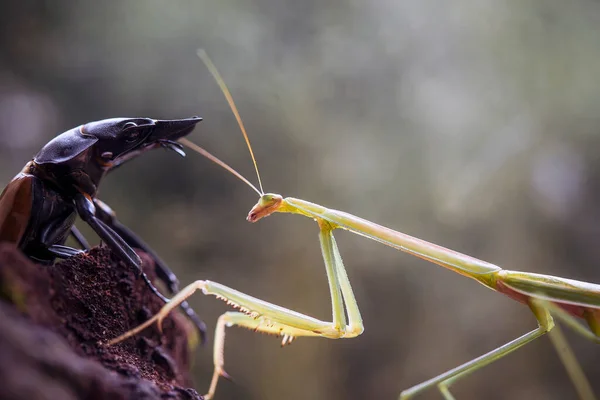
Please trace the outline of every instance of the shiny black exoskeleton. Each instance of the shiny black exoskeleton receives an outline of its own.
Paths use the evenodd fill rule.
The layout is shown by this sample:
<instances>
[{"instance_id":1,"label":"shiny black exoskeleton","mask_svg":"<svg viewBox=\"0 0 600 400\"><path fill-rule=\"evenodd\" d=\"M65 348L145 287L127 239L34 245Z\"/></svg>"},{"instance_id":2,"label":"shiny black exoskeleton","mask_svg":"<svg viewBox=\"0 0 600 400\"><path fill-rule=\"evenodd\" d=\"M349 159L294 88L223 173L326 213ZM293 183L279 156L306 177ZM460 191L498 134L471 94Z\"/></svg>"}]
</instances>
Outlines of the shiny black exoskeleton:
<instances>
[{"instance_id":1,"label":"shiny black exoskeleton","mask_svg":"<svg viewBox=\"0 0 600 400\"><path fill-rule=\"evenodd\" d=\"M140 248L154 258L158 276L167 286L171 293L179 292L177 278L167 266L143 241L127 228L119 223L111 209L96 197L100 182L106 173L127 161L151 149L161 147L173 150L181 155L185 155L181 146L176 140L190 133L202 118L196 117L177 120L157 120L146 118L115 118L88 123L60 134L45 145L40 151L6 187L0 196L0 240L14 243L30 258L40 263L51 264L57 258L67 258L82 252L82 250L64 246L67 237L72 234L82 247L89 249L89 245L73 224L77 215L91 227L108 247L123 261L139 269L145 281L156 294L166 301L141 270L141 260L132 248ZM187 304L181 306L197 326L203 340L205 336L205 325Z\"/></svg>"}]
</instances>

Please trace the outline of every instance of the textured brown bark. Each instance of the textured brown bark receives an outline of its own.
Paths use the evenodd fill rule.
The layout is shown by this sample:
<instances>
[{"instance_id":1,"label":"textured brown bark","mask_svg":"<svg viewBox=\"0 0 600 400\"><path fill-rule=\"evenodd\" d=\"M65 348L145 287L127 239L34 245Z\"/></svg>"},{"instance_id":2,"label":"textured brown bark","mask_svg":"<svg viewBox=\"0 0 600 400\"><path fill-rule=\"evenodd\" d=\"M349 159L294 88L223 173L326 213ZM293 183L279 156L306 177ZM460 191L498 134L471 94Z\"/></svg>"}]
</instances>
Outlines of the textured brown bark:
<instances>
[{"instance_id":1,"label":"textured brown bark","mask_svg":"<svg viewBox=\"0 0 600 400\"><path fill-rule=\"evenodd\" d=\"M116 346L108 347L102 343L137 325L160 309L162 302L151 293L134 269L118 262L106 248L93 249L89 254L81 255L51 266L36 265L26 258L12 245L0 242L0 399L66 399L201 399L196 391L189 388L189 363L188 336L192 329L181 315L165 319L162 336L153 326L140 335ZM154 275L152 261L140 253L144 262L144 269L151 279Z\"/></svg>"}]
</instances>

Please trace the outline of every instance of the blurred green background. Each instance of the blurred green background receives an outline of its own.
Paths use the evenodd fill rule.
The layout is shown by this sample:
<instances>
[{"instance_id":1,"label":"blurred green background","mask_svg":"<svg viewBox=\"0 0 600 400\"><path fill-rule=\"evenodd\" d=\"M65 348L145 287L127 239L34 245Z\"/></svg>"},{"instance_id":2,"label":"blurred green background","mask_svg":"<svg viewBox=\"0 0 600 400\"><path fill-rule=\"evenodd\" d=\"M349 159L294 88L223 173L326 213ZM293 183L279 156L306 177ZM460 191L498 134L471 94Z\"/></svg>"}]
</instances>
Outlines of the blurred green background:
<instances>
[{"instance_id":1,"label":"blurred green background","mask_svg":"<svg viewBox=\"0 0 600 400\"><path fill-rule=\"evenodd\" d=\"M87 121L119 116L177 118L200 114L205 119L190 137L254 180L250 159L234 119L215 82L196 56L196 48L205 48L228 83L248 129L267 190L337 208L508 268L600 282L600 84L600 4L595 1L524 0L519 2L440 0L295 1L291 0L151 1L7 1L0 6L0 183L3 187L52 136ZM228 330L225 367L237 383L221 382L216 399L393 399L402 390L484 353L536 327L534 318L524 307L465 278L349 233L336 235L367 327L362 337L350 340L301 339L281 350L278 339L239 329ZM210 279L273 302L326 320L332 316L315 223L297 216L277 215L252 225L244 217L257 198L246 186L193 152L184 160L171 153L155 151L114 172L102 184L100 197L157 250L185 284L197 279ZM454 388L457 399L574 399L575 393L546 337L465 379ZM597 393L600 389L600 348L568 332L569 337ZM211 345L197 351L193 377L199 393L206 391L212 371ZM198 294L190 302L212 329L226 305ZM433 390L420 398L439 399Z\"/></svg>"}]
</instances>

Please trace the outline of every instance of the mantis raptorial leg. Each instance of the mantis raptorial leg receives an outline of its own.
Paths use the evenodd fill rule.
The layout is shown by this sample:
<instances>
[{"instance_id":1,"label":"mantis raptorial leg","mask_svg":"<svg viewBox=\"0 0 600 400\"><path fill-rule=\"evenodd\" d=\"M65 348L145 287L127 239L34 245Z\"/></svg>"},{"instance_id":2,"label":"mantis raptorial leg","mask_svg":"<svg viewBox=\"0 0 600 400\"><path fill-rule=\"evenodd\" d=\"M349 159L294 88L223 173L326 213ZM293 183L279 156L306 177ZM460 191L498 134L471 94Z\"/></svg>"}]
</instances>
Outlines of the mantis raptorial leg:
<instances>
[{"instance_id":1,"label":"mantis raptorial leg","mask_svg":"<svg viewBox=\"0 0 600 400\"><path fill-rule=\"evenodd\" d=\"M222 285L208 281L196 281L181 291L150 320L110 342L114 344L138 333L155 322L159 325L171 310L198 290L225 300L242 311L223 314L217 323L214 354L215 370L207 398L213 398L219 377L223 376L225 328L234 325L258 331L283 336L283 346L294 337L302 336L311 337L319 336L334 339L355 337L363 333L363 324L351 286L332 232L336 229L343 229L381 243L438 265L475 280L490 289L503 294L528 306L538 321L538 328L473 360L402 392L399 398L407 399L425 390L436 386L447 400L453 400L449 387L459 380L549 332L552 340L581 398L586 400L595 398L588 381L562 335L551 332L555 326L553 316L588 339L600 343L600 285L540 274L505 270L497 266L382 226L347 213L295 198L284 198L278 194L264 193L259 179L260 191L225 163L186 139L181 139L182 143L217 163L245 182L259 194L260 198L248 215L247 221L255 222L276 212L302 215L319 222L320 238L332 302L332 322L327 322L263 301ZM204 52L199 54L221 87L237 119L251 154L257 174L258 168L244 127L227 87ZM590 329L580 324L576 318L584 318Z\"/></svg>"},{"instance_id":2,"label":"mantis raptorial leg","mask_svg":"<svg viewBox=\"0 0 600 400\"><path fill-rule=\"evenodd\" d=\"M319 237L328 279L332 303L332 322L326 322L264 301L211 281L199 280L187 286L171 299L155 316L136 328L110 341L109 345L115 344L135 335L155 323L161 328L163 319L189 297L199 289L206 295L213 295L242 311L225 313L219 319L215 333L215 340L213 358L215 368L210 387L205 399L213 398L219 377L227 375L224 370L224 353L225 327L238 326L259 332L282 336L282 345L288 344L296 337L312 337L319 336L334 339L355 337L363 333L363 324L359 309L330 225L324 221L320 226ZM346 312L349 319L346 323Z\"/></svg>"}]
</instances>

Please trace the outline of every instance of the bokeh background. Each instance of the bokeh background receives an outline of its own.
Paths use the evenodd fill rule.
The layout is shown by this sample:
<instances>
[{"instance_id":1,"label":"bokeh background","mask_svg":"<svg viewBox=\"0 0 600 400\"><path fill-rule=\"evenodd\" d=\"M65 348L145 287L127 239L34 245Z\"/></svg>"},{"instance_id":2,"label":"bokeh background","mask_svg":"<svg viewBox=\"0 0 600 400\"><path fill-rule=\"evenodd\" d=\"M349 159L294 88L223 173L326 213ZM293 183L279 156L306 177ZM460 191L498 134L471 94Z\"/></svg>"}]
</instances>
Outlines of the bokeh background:
<instances>
[{"instance_id":1,"label":"bokeh background","mask_svg":"<svg viewBox=\"0 0 600 400\"><path fill-rule=\"evenodd\" d=\"M229 85L251 136L266 190L298 197L348 212L508 268L600 282L600 83L600 4L595 1L526 0L515 2L447 0L308 0L80 1L4 0L0 6L0 183L3 187L51 137L83 122L117 116L175 118L201 114L205 119L190 137L254 180L250 159L233 117L215 82L196 56L196 48L206 49ZM281 350L278 339L239 329L228 330L225 365L237 383L221 382L216 399L393 399L402 390L484 353L536 327L528 309L459 275L342 231L337 236L367 327L362 337L351 340L302 339ZM207 278L273 302L324 319L332 316L315 223L297 216L277 215L253 225L244 220L257 196L239 181L194 153L182 160L173 153L155 151L114 172L101 186L101 196L129 226L142 235L176 271L182 283ZM458 399L572 399L576 395L548 339L543 338L460 382L453 390ZM587 375L600 393L600 348L568 332ZM211 345L196 351L194 378L198 392L206 391L212 371ZM198 294L190 302L212 328L226 305ZM441 398L433 390L420 398Z\"/></svg>"}]
</instances>

